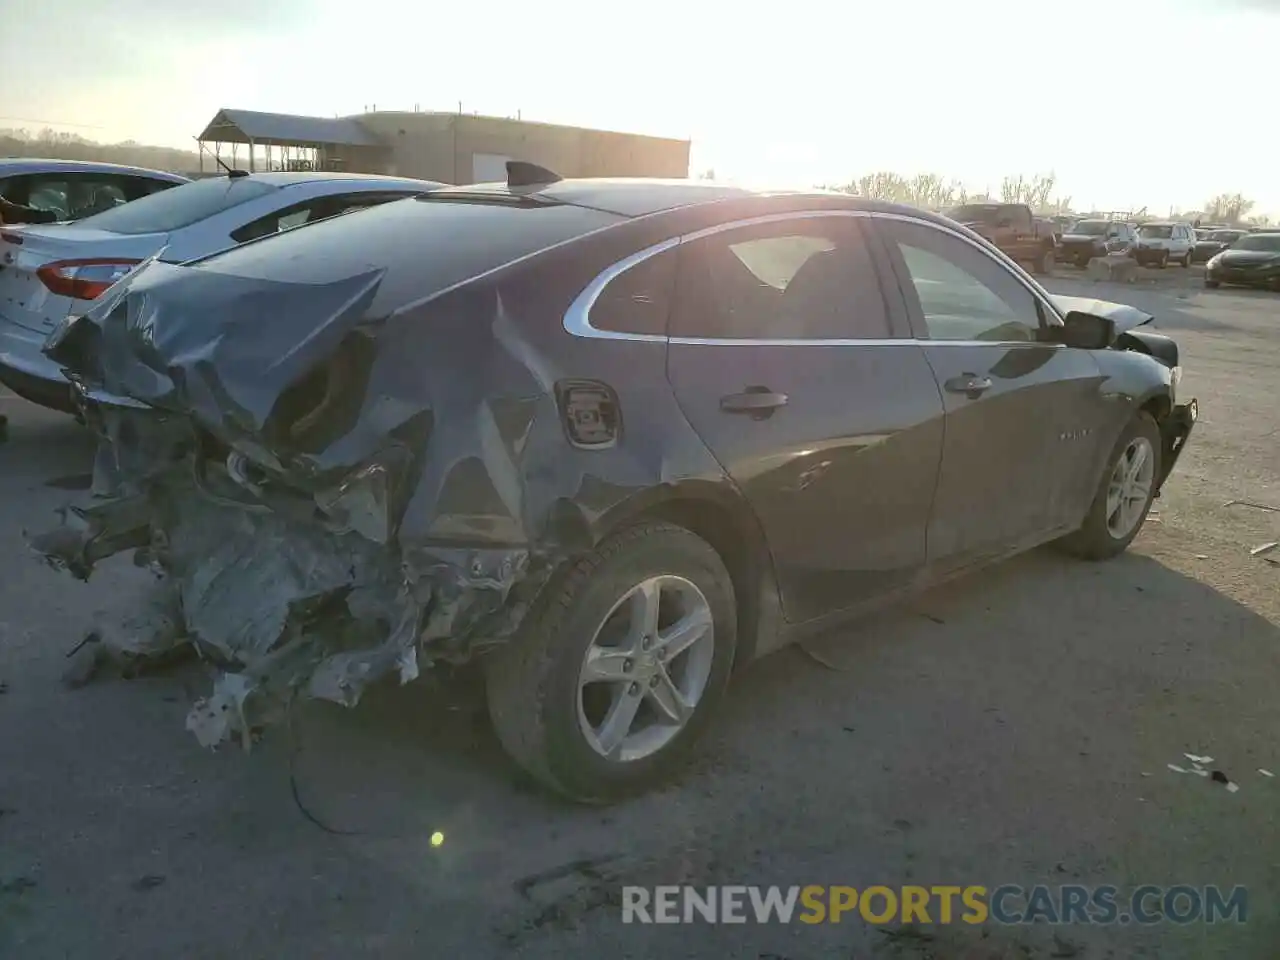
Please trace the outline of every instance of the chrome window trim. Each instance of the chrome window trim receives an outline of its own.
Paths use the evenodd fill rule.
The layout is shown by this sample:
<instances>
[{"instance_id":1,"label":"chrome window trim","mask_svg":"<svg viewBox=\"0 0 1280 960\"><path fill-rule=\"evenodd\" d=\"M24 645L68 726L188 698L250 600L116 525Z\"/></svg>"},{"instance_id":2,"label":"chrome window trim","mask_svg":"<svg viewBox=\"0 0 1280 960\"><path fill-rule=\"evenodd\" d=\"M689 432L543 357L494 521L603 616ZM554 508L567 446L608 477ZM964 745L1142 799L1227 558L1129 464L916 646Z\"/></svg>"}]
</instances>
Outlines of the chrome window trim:
<instances>
[{"instance_id":1,"label":"chrome window trim","mask_svg":"<svg viewBox=\"0 0 1280 960\"><path fill-rule=\"evenodd\" d=\"M739 339L679 337L598 329L590 323L590 310L609 283L625 272L653 257L686 243L731 230L782 221L839 217L865 219L887 219L920 225L947 234L968 244L1006 269L1047 312L1051 325L1060 325L1063 319L1059 310L1030 283L1016 263L999 251L945 225L908 215L880 211L820 210L787 212L759 215L718 224L664 240L634 253L608 267L594 278L571 303L563 316L563 327L567 333L580 338L642 342L666 342L683 345L732 346L877 346L906 345L955 346L1061 346L1028 341L942 340L925 338L811 339L779 338L745 338Z\"/></svg>"}]
</instances>

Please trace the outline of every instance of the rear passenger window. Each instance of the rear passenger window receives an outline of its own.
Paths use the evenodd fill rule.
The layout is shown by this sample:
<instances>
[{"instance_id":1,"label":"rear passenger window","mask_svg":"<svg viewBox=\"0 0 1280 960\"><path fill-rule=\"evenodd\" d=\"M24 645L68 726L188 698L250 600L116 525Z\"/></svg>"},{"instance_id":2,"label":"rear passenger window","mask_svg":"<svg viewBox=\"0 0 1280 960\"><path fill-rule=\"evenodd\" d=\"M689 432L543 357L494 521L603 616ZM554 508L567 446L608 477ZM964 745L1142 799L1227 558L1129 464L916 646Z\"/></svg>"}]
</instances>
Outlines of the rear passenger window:
<instances>
[{"instance_id":1,"label":"rear passenger window","mask_svg":"<svg viewBox=\"0 0 1280 960\"><path fill-rule=\"evenodd\" d=\"M677 289L671 320L671 336L706 339L810 340L887 338L890 334L886 310L875 267L857 223L849 217L800 217L772 223L728 230L682 244Z\"/></svg>"},{"instance_id":2,"label":"rear passenger window","mask_svg":"<svg viewBox=\"0 0 1280 960\"><path fill-rule=\"evenodd\" d=\"M596 329L624 333L666 336L672 291L675 285L678 248L674 248L650 257L620 274L607 284L592 306L590 312L590 324Z\"/></svg>"}]
</instances>

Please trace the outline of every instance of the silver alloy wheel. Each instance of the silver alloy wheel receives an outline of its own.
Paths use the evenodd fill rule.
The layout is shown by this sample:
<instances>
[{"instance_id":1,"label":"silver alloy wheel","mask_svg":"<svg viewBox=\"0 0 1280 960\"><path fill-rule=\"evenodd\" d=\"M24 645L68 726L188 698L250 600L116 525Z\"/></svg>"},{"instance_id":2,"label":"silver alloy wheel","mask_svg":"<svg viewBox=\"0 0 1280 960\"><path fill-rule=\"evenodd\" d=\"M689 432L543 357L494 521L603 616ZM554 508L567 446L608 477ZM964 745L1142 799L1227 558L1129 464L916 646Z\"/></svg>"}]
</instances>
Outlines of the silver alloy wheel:
<instances>
[{"instance_id":1,"label":"silver alloy wheel","mask_svg":"<svg viewBox=\"0 0 1280 960\"><path fill-rule=\"evenodd\" d=\"M587 650L579 677L577 710L580 728L589 745L604 758L624 763L650 756L668 744L691 718L706 688L715 654L714 623L709 601L695 584L682 577L663 575L642 581L624 595L600 624Z\"/></svg>"},{"instance_id":2,"label":"silver alloy wheel","mask_svg":"<svg viewBox=\"0 0 1280 960\"><path fill-rule=\"evenodd\" d=\"M1150 442L1146 437L1139 436L1132 439L1115 465L1108 484L1106 507L1106 526L1113 539L1121 540L1128 536L1141 520L1146 504L1150 497L1154 473L1154 451Z\"/></svg>"}]
</instances>

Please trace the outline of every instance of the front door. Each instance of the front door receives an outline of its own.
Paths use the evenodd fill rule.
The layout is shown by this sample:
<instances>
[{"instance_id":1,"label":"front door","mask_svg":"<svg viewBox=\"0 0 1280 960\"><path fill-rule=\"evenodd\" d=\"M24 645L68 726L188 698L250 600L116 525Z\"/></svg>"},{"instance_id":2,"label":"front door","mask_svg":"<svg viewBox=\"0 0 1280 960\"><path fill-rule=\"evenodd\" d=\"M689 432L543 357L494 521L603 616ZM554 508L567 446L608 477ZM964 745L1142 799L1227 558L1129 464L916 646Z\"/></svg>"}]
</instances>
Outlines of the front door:
<instances>
[{"instance_id":1,"label":"front door","mask_svg":"<svg viewBox=\"0 0 1280 960\"><path fill-rule=\"evenodd\" d=\"M923 350L912 341L899 303L895 330L883 291L898 295L886 260L878 270L857 218L829 213L772 217L763 222L719 228L683 243L669 254L678 256L678 279L669 328L668 375L684 414L756 511L772 553L788 621L809 621L901 587L922 569L926 555L926 530L942 446L942 403Z\"/></svg>"},{"instance_id":2,"label":"front door","mask_svg":"<svg viewBox=\"0 0 1280 960\"><path fill-rule=\"evenodd\" d=\"M1090 353L1041 340L1050 307L1005 263L962 236L928 223L876 218L876 230L887 243L918 336L941 389L946 412L942 467L929 530L930 563L941 567L964 566L1025 544L1060 526L1079 511L1081 463L1090 456L1105 411L1099 390L1102 373Z\"/></svg>"}]
</instances>

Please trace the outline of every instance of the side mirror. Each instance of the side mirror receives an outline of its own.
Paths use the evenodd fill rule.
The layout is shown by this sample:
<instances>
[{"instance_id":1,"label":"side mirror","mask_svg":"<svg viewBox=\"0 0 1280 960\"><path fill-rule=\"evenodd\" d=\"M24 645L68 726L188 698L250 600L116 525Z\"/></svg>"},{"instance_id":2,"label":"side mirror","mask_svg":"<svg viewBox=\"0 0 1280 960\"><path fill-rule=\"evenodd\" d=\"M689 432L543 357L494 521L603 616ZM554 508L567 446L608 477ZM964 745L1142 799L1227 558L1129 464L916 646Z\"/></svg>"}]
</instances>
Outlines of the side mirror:
<instances>
[{"instance_id":1,"label":"side mirror","mask_svg":"<svg viewBox=\"0 0 1280 960\"><path fill-rule=\"evenodd\" d=\"M1072 311L1066 314L1063 327L1049 327L1045 332L1049 341L1063 344L1069 347L1092 350L1105 349L1111 346L1116 336L1114 321L1109 319L1080 311Z\"/></svg>"}]
</instances>

